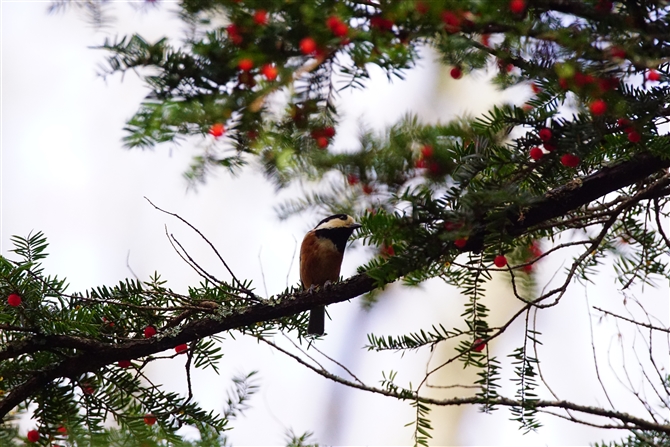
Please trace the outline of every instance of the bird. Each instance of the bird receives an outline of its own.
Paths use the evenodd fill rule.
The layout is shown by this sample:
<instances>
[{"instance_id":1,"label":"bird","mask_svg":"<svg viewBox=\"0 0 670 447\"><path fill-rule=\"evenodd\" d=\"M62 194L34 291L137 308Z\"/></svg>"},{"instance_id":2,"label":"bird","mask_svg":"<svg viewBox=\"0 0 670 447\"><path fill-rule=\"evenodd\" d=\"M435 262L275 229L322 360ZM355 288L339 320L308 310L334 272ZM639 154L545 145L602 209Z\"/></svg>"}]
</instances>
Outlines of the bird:
<instances>
[{"instance_id":1,"label":"bird","mask_svg":"<svg viewBox=\"0 0 670 447\"><path fill-rule=\"evenodd\" d=\"M312 290L338 280L340 276L340 270L346 245L348 239L356 229L362 227L352 217L346 214L336 214L325 218L318 223L315 228L306 233L301 245L300 256L300 276L302 284L305 290ZM320 305L310 309L308 329L308 334L315 335L323 335L325 327L325 306Z\"/></svg>"}]
</instances>

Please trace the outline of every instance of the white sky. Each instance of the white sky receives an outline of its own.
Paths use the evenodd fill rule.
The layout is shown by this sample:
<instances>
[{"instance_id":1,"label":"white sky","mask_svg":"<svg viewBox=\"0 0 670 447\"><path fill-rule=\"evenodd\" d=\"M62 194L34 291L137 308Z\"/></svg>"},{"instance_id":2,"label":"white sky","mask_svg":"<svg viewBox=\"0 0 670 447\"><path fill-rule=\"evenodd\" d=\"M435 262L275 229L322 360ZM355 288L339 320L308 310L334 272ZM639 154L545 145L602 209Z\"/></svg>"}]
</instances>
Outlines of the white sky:
<instances>
[{"instance_id":1,"label":"white sky","mask_svg":"<svg viewBox=\"0 0 670 447\"><path fill-rule=\"evenodd\" d=\"M47 2L2 2L2 137L0 253L11 258L9 236L41 230L49 237L51 257L44 263L49 273L68 278L72 292L103 284L110 285L132 275L126 264L143 280L157 270L177 292L200 280L176 255L165 237L164 224L200 262L221 276L225 274L205 245L184 226L153 209L142 197L189 220L217 246L239 277L253 279L259 291L273 294L298 281L297 260L291 265L294 248L314 222L305 216L279 223L272 208L279 197L259 173L246 172L233 180L221 172L196 191L188 191L182 176L194 151L190 145L164 145L152 151L126 150L121 147L124 123L136 110L146 91L134 74L102 80L95 73L105 54L88 47L102 43L103 38L138 31L150 40L166 35L179 37L181 24L164 7L146 14L122 4L112 13L119 19L108 30L93 30L78 14L46 15ZM234 445L271 445L283 443L285 430L314 431L317 442L338 445L410 445L411 430L403 426L414 418L409 404L353 390L328 382L249 338L226 342L221 378L207 372L194 373L195 394L206 408L221 409L231 375L259 370L261 391L250 401L252 407L229 434ZM400 369L399 383L421 376L427 358L425 354L400 356L366 353L366 333L397 334L420 328L426 321L457 326L464 299L433 280L420 289L408 290L394 286L372 313L362 311L356 300L329 307L333 320L327 322L328 335L317 347L349 365L367 383L377 386L382 370ZM377 72L369 90L341 96L347 119L338 130L336 147L354 145L359 120L379 129L412 109L426 119L444 119L459 113L480 113L497 95L485 86L482 76L453 82L426 60L403 81L391 85ZM544 337L543 368L561 397L590 405L608 405L594 379L587 302L622 312L621 298L615 291L611 268L598 276L596 285L574 288L557 307L539 316ZM583 445L624 435L568 423L553 417L543 418L545 425L537 434L522 436L504 408L491 416L478 414L475 408L434 410L435 445ZM609 387L618 388L605 359L617 329L593 318L597 351L604 363L600 370ZM494 284L490 300L493 321L501 320L517 305L503 284ZM182 359L170 365L154 366L152 374L172 389L184 390ZM656 290L646 289L643 295L649 309L668 326L667 284ZM515 325L491 347L502 359L520 344L521 325ZM348 277L370 255L360 248L346 254L342 274ZM644 415L628 393L614 392L616 409ZM560 265L561 260L547 261L539 278L547 280ZM516 99L528 93L519 90L508 95ZM507 384L502 390L510 397L515 391ZM280 194L284 199L295 191Z\"/></svg>"}]
</instances>

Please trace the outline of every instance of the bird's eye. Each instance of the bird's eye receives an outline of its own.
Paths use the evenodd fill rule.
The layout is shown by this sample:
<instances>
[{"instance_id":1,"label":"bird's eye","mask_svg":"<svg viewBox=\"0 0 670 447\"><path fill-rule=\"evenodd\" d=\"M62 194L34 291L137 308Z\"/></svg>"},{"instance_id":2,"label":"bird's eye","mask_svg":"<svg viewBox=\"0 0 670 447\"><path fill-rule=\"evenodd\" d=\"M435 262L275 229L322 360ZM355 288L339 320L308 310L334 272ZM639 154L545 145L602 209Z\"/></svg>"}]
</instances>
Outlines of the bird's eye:
<instances>
[{"instance_id":1,"label":"bird's eye","mask_svg":"<svg viewBox=\"0 0 670 447\"><path fill-rule=\"evenodd\" d=\"M347 219L347 215L342 214L342 215L339 216L339 217L341 220L346 221Z\"/></svg>"}]
</instances>

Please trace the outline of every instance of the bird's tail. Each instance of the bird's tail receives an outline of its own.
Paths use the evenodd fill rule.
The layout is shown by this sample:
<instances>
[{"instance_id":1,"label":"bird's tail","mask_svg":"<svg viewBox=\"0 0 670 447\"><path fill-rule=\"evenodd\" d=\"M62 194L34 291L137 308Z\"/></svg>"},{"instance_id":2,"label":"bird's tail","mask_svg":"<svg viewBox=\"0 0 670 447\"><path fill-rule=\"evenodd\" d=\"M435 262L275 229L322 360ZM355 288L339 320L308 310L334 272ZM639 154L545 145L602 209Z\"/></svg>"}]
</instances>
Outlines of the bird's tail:
<instances>
[{"instance_id":1,"label":"bird's tail","mask_svg":"<svg viewBox=\"0 0 670 447\"><path fill-rule=\"evenodd\" d=\"M323 335L325 327L325 306L318 306L311 309L310 314L308 326L308 333L312 335Z\"/></svg>"}]
</instances>

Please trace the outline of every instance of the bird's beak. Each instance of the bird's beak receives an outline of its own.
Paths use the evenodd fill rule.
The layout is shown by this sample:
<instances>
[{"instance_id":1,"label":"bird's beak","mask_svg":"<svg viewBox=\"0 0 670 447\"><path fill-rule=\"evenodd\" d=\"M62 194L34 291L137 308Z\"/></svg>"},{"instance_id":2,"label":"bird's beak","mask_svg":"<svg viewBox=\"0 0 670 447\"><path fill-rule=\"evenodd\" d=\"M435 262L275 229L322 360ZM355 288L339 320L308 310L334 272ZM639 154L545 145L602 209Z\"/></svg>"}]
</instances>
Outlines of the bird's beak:
<instances>
[{"instance_id":1,"label":"bird's beak","mask_svg":"<svg viewBox=\"0 0 670 447\"><path fill-rule=\"evenodd\" d=\"M353 223L348 227L354 230L362 227L362 225L357 223Z\"/></svg>"}]
</instances>

